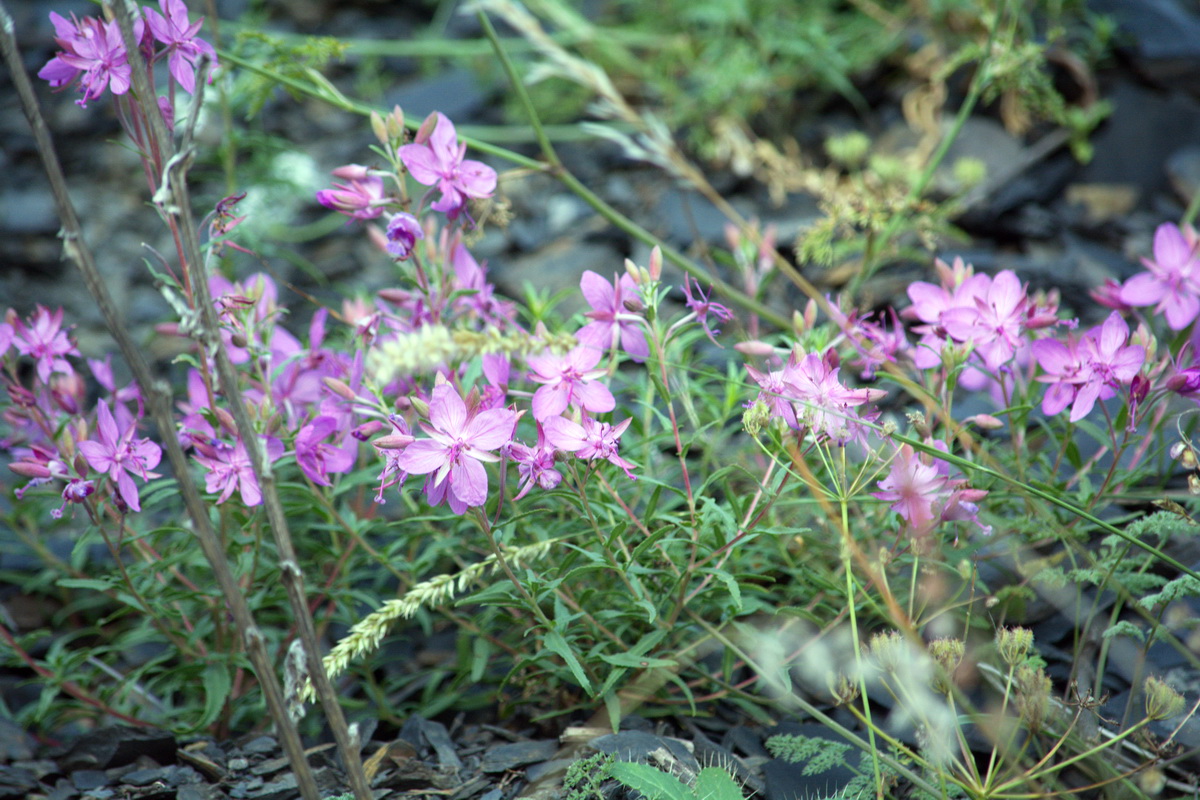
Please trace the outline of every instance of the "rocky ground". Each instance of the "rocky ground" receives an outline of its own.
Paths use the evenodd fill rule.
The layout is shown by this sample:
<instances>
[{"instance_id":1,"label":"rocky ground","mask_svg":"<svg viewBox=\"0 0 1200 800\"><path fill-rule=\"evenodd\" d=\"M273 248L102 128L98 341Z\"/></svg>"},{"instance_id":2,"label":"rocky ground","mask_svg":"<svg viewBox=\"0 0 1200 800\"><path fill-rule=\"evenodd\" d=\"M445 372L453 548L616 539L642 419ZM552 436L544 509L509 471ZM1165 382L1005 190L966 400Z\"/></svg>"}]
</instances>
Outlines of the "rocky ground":
<instances>
[{"instance_id":1,"label":"rocky ground","mask_svg":"<svg viewBox=\"0 0 1200 800\"><path fill-rule=\"evenodd\" d=\"M1110 66L1089 78L1116 111L1094 136L1095 157L1082 166L1063 147L1045 148L1045 139L1016 139L986 113L971 121L957 152L982 157L992 175L1003 175L958 223L973 236L970 246L947 249L989 272L1007 268L1039 287L1058 286L1071 299L1109 278L1124 279L1137 269L1136 254L1148 254L1155 225L1178 217L1200 186L1200 13L1194 4L1157 0L1134 4L1110 0L1092 5L1117 15L1121 48ZM170 734L121 731L79 741L38 741L0 720L0 799L30 796L276 800L295 795L274 740L262 734L233 742L177 742ZM136 331L155 349L150 327L170 313L142 266L147 243L165 254L170 244L145 204L147 192L135 159L112 142L120 133L103 100L84 110L39 85L41 100L71 180L72 193L105 276ZM414 719L396 736L375 743L378 797L428 793L458 800L527 796L562 769L562 743L532 726L517 729L451 717L445 723ZM98 313L61 255L54 204L8 81L0 83L0 268L0 304L24 314L38 304L65 307L84 355L94 357L111 350ZM551 290L576 287L581 270L616 271L627 255L644 264L645 250L618 233L554 181L543 176L510 176L501 185L513 219L505 228L490 225L475 248L503 289L518 296L525 281ZM256 163L258 181L248 205L261 217L264 235L321 222L327 216L311 197L337 165L367 159L371 133L358 118L280 96L254 124L298 143L300 153ZM630 163L611 145L592 142L563 147L568 166L616 207L682 249L721 244L723 220L714 207L646 166ZM638 723L613 739L580 732L593 748L664 753L693 771L708 758L729 759L747 785L776 800L807 796L820 789L765 753L762 731L720 713L711 720ZM326 236L264 248L264 260L282 277L320 296L334 297L339 290L371 291L394 283L385 259L378 258L358 229L335 224ZM413 118L441 109L463 125L500 123L495 91L462 68L421 75L413 63L389 59L387 106L397 102ZM309 0L274 8L271 24L282 30L362 37L399 36L421 22L376 3L332 4ZM754 183L725 176L717 180L739 210L777 224L784 244L816 218L813 199L794 195L778 206ZM11 8L29 69L36 72L54 52L48 11L90 13L91 3L35 1ZM1068 653L1075 620L1049 603L1035 633L1040 647L1052 655L1057 644ZM872 290L881 301L901 297L907 281L926 276L927 264L887 272ZM341 787L336 759L328 747L316 746L313 759L332 792ZM202 174L199 196L211 204L225 193L223 185ZM217 2L222 19L239 16L243 3ZM871 123L883 132L897 115L885 107ZM1158 669L1187 667L1164 647ZM1195 749L1173 780L1200 768ZM1200 749L1200 731L1189 730L1179 741ZM0 568L13 569L12 556L0 551ZM458 34L473 35L469 23L455 23ZM7 675L9 688L29 676ZM348 78L354 64L334 70Z\"/></svg>"}]
</instances>

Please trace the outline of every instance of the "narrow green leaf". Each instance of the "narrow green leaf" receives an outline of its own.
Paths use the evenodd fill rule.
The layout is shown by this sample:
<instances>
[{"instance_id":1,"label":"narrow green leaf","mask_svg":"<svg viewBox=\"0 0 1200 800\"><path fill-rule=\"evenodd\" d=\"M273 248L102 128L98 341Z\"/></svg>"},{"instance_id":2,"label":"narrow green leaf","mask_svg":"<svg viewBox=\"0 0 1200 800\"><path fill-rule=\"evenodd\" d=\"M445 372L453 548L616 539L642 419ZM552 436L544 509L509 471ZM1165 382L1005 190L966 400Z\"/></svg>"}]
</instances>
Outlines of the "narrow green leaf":
<instances>
[{"instance_id":1,"label":"narrow green leaf","mask_svg":"<svg viewBox=\"0 0 1200 800\"><path fill-rule=\"evenodd\" d=\"M224 706L231 687L231 682L228 670L223 663L210 663L205 669L203 676L204 698L205 707L203 717L196 728L206 728L216 721Z\"/></svg>"},{"instance_id":2,"label":"narrow green leaf","mask_svg":"<svg viewBox=\"0 0 1200 800\"><path fill-rule=\"evenodd\" d=\"M579 661L571 649L565 638L558 631L548 631L543 638L543 642L548 649L562 658L581 687L590 695L592 694L592 686Z\"/></svg>"}]
</instances>

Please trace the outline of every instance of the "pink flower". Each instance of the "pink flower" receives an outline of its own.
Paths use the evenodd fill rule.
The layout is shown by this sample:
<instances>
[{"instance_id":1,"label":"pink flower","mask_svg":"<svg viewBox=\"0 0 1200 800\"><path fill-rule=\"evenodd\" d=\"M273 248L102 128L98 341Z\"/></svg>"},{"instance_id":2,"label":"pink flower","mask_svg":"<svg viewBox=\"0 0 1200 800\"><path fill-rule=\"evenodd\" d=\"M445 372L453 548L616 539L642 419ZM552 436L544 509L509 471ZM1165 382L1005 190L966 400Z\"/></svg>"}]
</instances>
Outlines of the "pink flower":
<instances>
[{"instance_id":1,"label":"pink flower","mask_svg":"<svg viewBox=\"0 0 1200 800\"><path fill-rule=\"evenodd\" d=\"M188 11L182 0L158 0L163 13L159 13L150 8L144 8L146 20L154 39L167 46L170 73L189 94L194 93L196 64L202 56L207 56L211 65L215 66L217 60L215 51L209 43L196 37L203 23L203 17L194 23L189 22Z\"/></svg>"},{"instance_id":2,"label":"pink flower","mask_svg":"<svg viewBox=\"0 0 1200 800\"><path fill-rule=\"evenodd\" d=\"M615 407L615 399L607 387L596 380L605 375L604 369L595 369L603 353L594 347L578 346L564 355L548 354L528 357L527 363L532 371L531 380L544 384L535 392L532 399L532 407L534 418L539 421L560 414L572 405L593 413L602 413L610 411Z\"/></svg>"},{"instance_id":3,"label":"pink flower","mask_svg":"<svg viewBox=\"0 0 1200 800\"><path fill-rule=\"evenodd\" d=\"M598 421L585 415L579 424L560 416L549 418L542 423L546 441L558 449L573 453L579 458L589 461L603 459L622 469L630 479L637 479L630 470L637 466L619 456L619 439L633 419L627 419L616 425Z\"/></svg>"},{"instance_id":4,"label":"pink flower","mask_svg":"<svg viewBox=\"0 0 1200 800\"><path fill-rule=\"evenodd\" d=\"M144 481L158 476L148 471L158 465L161 458L161 448L147 438L134 439L135 427L132 423L123 431L118 428L106 402L102 399L97 406L97 429L98 441L88 440L79 443L79 450L93 469L105 473L115 482L119 499L132 511L140 511L138 491L129 472L137 473Z\"/></svg>"},{"instance_id":5,"label":"pink flower","mask_svg":"<svg viewBox=\"0 0 1200 800\"><path fill-rule=\"evenodd\" d=\"M82 22L73 17L70 22L52 11L50 17L56 31L56 41L62 49L37 74L56 88L65 87L78 79L84 96L76 102L85 108L87 102L98 97L110 86L114 96L129 92L131 81L131 72L117 22L113 21L106 23L91 17L85 17ZM142 40L145 24L139 18L135 24L135 39Z\"/></svg>"},{"instance_id":6,"label":"pink flower","mask_svg":"<svg viewBox=\"0 0 1200 800\"><path fill-rule=\"evenodd\" d=\"M387 250L396 260L406 260L411 254L416 241L424 238L424 233L418 220L411 213L401 212L392 216L386 228Z\"/></svg>"},{"instance_id":7,"label":"pink flower","mask_svg":"<svg viewBox=\"0 0 1200 800\"><path fill-rule=\"evenodd\" d=\"M208 470L206 477L206 490L211 493L220 493L217 503L225 503L236 488L245 507L254 507L262 502L261 491L243 441L239 438L233 446L221 441L195 442L196 460ZM273 437L261 437L260 446L264 448L267 460L274 461L282 457L284 450L283 443Z\"/></svg>"},{"instance_id":8,"label":"pink flower","mask_svg":"<svg viewBox=\"0 0 1200 800\"><path fill-rule=\"evenodd\" d=\"M725 322L733 319L733 314L727 306L710 300L711 294L711 287L708 293L703 293L697 280L694 297L691 291L690 284L692 279L686 275L683 289L686 299L685 305L693 312L709 340L717 344L715 337L721 331L710 328L707 317L710 313L720 322Z\"/></svg>"},{"instance_id":9,"label":"pink flower","mask_svg":"<svg viewBox=\"0 0 1200 800\"><path fill-rule=\"evenodd\" d=\"M649 349L637 315L633 314L626 306L626 300L637 300L636 285L627 273L615 278L612 284L595 272L588 270L583 273L581 280L581 291L592 310L584 313L591 321L577 332L578 342L607 352L618 344L637 362L643 362L649 354Z\"/></svg>"},{"instance_id":10,"label":"pink flower","mask_svg":"<svg viewBox=\"0 0 1200 800\"><path fill-rule=\"evenodd\" d=\"M973 305L960 305L946 309L940 316L941 325L951 337L961 342L972 342L988 370L994 372L1011 360L1023 334L1028 304L1024 288L1013 272L1006 270L997 274L990 282L982 296L975 296Z\"/></svg>"},{"instance_id":11,"label":"pink flower","mask_svg":"<svg viewBox=\"0 0 1200 800\"><path fill-rule=\"evenodd\" d=\"M1157 228L1154 240L1154 260L1143 259L1147 272L1139 273L1125 282L1120 291L1120 300L1132 306L1156 305L1155 313L1163 312L1171 330L1181 330L1193 321L1200 312L1200 264L1194 232L1189 231L1189 238L1174 224L1166 223Z\"/></svg>"},{"instance_id":12,"label":"pink flower","mask_svg":"<svg viewBox=\"0 0 1200 800\"><path fill-rule=\"evenodd\" d=\"M80 356L79 352L62 328L63 312L62 307L52 313L40 303L26 323L14 317L12 325L12 343L20 354L33 357L36 361L38 378L44 383L48 383L51 375L57 373L70 376L75 372L65 356Z\"/></svg>"},{"instance_id":13,"label":"pink flower","mask_svg":"<svg viewBox=\"0 0 1200 800\"><path fill-rule=\"evenodd\" d=\"M1043 400L1042 411L1048 415L1060 413L1068 403L1073 404L1069 420L1075 423L1092 411L1097 400L1114 397L1118 386L1131 383L1145 362L1145 348L1140 345L1128 345L1129 328L1118 312L1113 311L1103 324L1088 331L1077 343L1069 336L1066 345L1048 338L1033 342L1033 354L1046 374L1038 377L1039 381L1051 384Z\"/></svg>"},{"instance_id":14,"label":"pink flower","mask_svg":"<svg viewBox=\"0 0 1200 800\"><path fill-rule=\"evenodd\" d=\"M294 444L297 463L303 472L317 485L326 486L331 485L327 477L328 473L344 473L353 468L355 461L355 449L353 439L349 447L335 445L322 441L340 432L338 422L333 416L320 416L299 430Z\"/></svg>"},{"instance_id":15,"label":"pink flower","mask_svg":"<svg viewBox=\"0 0 1200 800\"><path fill-rule=\"evenodd\" d=\"M831 349L823 358L814 353L807 354L793 366L785 367L781 376L786 396L793 404L798 424L807 428L815 435L834 439L841 444L862 434L861 422L868 420L851 409L876 400L886 395L886 391L873 389L849 389L838 381L839 368L833 366L835 357Z\"/></svg>"},{"instance_id":16,"label":"pink flower","mask_svg":"<svg viewBox=\"0 0 1200 800\"><path fill-rule=\"evenodd\" d=\"M441 192L441 197L431 207L446 214L453 221L464 209L468 198L489 198L496 188L497 178L495 170L479 161L465 159L466 145L458 142L455 128L451 121L439 112L435 112L422 126L422 133L432 120L436 120L434 130L424 139L419 131L416 142L399 147L399 156L414 179L424 185L437 187Z\"/></svg>"},{"instance_id":17,"label":"pink flower","mask_svg":"<svg viewBox=\"0 0 1200 800\"><path fill-rule=\"evenodd\" d=\"M430 438L416 440L405 448L396 461L398 467L410 474L429 474L425 489L430 505L439 505L444 498L454 513L461 514L469 507L482 506L487 500L488 478L482 462L497 462L500 457L491 452L510 442L519 414L507 409L490 409L471 414L461 397L450 384L443 383L435 387L429 407L429 424L421 423L422 428Z\"/></svg>"},{"instance_id":18,"label":"pink flower","mask_svg":"<svg viewBox=\"0 0 1200 800\"><path fill-rule=\"evenodd\" d=\"M917 533L925 533L932 529L935 517L934 506L939 497L947 494L945 487L946 479L935 467L922 461L910 445L904 444L898 450L888 475L877 485L885 491L871 493L875 498L892 503L891 510L896 511Z\"/></svg>"},{"instance_id":19,"label":"pink flower","mask_svg":"<svg viewBox=\"0 0 1200 800\"><path fill-rule=\"evenodd\" d=\"M316 193L316 199L325 207L346 215L354 219L365 220L379 217L384 212L381 206L386 203L383 180L379 176L371 174L367 168L361 165L351 164L333 170L332 175L348 182L335 184L332 190L321 190Z\"/></svg>"}]
</instances>

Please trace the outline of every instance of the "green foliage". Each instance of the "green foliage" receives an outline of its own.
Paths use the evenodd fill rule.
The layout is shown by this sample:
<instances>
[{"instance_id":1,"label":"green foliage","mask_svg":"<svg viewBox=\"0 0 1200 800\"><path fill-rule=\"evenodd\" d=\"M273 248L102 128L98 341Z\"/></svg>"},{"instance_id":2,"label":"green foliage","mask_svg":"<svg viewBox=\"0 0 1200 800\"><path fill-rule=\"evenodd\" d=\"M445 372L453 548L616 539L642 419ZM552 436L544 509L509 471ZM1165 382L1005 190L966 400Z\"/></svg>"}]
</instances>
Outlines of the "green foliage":
<instances>
[{"instance_id":1,"label":"green foliage","mask_svg":"<svg viewBox=\"0 0 1200 800\"><path fill-rule=\"evenodd\" d=\"M608 765L607 771L611 777L650 800L741 800L745 797L741 788L728 772L716 767L705 767L697 773L694 786L690 786L676 777L650 765L635 762L615 761Z\"/></svg>"},{"instance_id":2,"label":"green foliage","mask_svg":"<svg viewBox=\"0 0 1200 800\"><path fill-rule=\"evenodd\" d=\"M610 754L597 752L590 756L574 761L567 769L563 782L565 800L605 800L601 787L604 781L610 778L609 769L616 758Z\"/></svg>"}]
</instances>

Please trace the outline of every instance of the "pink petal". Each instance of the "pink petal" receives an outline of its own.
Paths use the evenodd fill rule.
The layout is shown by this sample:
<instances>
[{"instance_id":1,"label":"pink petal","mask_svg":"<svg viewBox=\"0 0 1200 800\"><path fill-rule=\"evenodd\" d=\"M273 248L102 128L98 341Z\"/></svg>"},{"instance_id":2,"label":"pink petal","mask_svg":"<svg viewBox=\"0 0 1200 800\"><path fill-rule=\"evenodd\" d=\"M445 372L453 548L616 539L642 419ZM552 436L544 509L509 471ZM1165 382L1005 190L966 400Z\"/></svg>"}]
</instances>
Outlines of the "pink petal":
<instances>
[{"instance_id":1,"label":"pink petal","mask_svg":"<svg viewBox=\"0 0 1200 800\"><path fill-rule=\"evenodd\" d=\"M1157 303L1167 293L1167 286L1155 275L1148 272L1143 272L1132 277L1123 284L1119 292L1119 298L1123 303L1133 306L1145 306Z\"/></svg>"},{"instance_id":2,"label":"pink petal","mask_svg":"<svg viewBox=\"0 0 1200 800\"><path fill-rule=\"evenodd\" d=\"M541 421L546 441L555 448L569 452L576 452L584 445L586 438L585 430L579 425L565 418L558 416Z\"/></svg>"},{"instance_id":3,"label":"pink petal","mask_svg":"<svg viewBox=\"0 0 1200 800\"><path fill-rule=\"evenodd\" d=\"M443 432L453 437L457 437L463 430L467 420L466 404L451 385L445 383L435 387L430 405L430 421Z\"/></svg>"},{"instance_id":4,"label":"pink petal","mask_svg":"<svg viewBox=\"0 0 1200 800\"><path fill-rule=\"evenodd\" d=\"M435 471L446 464L448 451L445 446L429 439L420 439L408 445L403 452L397 456L397 463L402 469L411 474L427 474Z\"/></svg>"},{"instance_id":5,"label":"pink petal","mask_svg":"<svg viewBox=\"0 0 1200 800\"><path fill-rule=\"evenodd\" d=\"M580 284L581 292L585 299L594 310L612 311L616 303L616 298L613 284L608 281L593 271L587 270L582 275Z\"/></svg>"},{"instance_id":6,"label":"pink petal","mask_svg":"<svg viewBox=\"0 0 1200 800\"><path fill-rule=\"evenodd\" d=\"M473 458L464 458L461 463L455 466L450 477L450 488L452 492L456 496L468 506L480 506L486 502L487 496L488 481L486 471L482 464Z\"/></svg>"},{"instance_id":7,"label":"pink petal","mask_svg":"<svg viewBox=\"0 0 1200 800\"><path fill-rule=\"evenodd\" d=\"M409 144L399 147L399 156L411 176L419 183L429 186L435 185L441 180L440 167L429 147L425 145Z\"/></svg>"},{"instance_id":8,"label":"pink petal","mask_svg":"<svg viewBox=\"0 0 1200 800\"><path fill-rule=\"evenodd\" d=\"M1188 263L1194 255L1186 240L1177 226L1171 223L1164 223L1156 229L1153 248L1155 262L1163 271L1177 273L1187 271Z\"/></svg>"}]
</instances>

